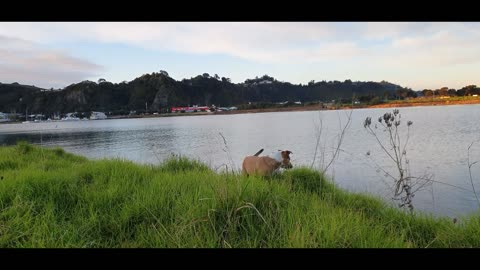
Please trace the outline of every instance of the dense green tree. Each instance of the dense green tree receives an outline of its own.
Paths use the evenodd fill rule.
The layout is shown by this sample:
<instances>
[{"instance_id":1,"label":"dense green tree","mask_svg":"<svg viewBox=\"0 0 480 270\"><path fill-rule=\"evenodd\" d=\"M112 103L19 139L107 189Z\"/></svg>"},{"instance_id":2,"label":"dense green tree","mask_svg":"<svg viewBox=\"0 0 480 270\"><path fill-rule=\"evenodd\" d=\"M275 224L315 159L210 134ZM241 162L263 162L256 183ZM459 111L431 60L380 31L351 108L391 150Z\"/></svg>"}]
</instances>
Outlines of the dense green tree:
<instances>
[{"instance_id":1,"label":"dense green tree","mask_svg":"<svg viewBox=\"0 0 480 270\"><path fill-rule=\"evenodd\" d=\"M433 95L433 91L429 89L424 89L422 92L424 97L432 97Z\"/></svg>"},{"instance_id":2,"label":"dense green tree","mask_svg":"<svg viewBox=\"0 0 480 270\"><path fill-rule=\"evenodd\" d=\"M452 97L455 96L457 96L457 91L454 89L449 89L448 91L448 95Z\"/></svg>"},{"instance_id":3,"label":"dense green tree","mask_svg":"<svg viewBox=\"0 0 480 270\"><path fill-rule=\"evenodd\" d=\"M448 87L443 87L438 90L438 95L441 96L448 96Z\"/></svg>"}]
</instances>

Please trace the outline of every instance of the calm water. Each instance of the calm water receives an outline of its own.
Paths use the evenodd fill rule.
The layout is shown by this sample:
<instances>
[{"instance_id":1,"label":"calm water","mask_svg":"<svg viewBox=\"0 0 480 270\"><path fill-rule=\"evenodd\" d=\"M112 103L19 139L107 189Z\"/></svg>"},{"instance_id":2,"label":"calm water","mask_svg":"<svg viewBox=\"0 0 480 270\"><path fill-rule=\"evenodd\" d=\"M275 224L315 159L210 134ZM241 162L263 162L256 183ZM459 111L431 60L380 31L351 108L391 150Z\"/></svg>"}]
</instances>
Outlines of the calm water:
<instances>
[{"instance_id":1,"label":"calm water","mask_svg":"<svg viewBox=\"0 0 480 270\"><path fill-rule=\"evenodd\" d=\"M322 123L321 141L315 166L321 166L321 153L325 153L325 161L329 160L338 138L340 123L345 124L347 111L324 111L320 112L284 112L249 114L193 116L141 119L129 119L19 124L0 124L0 144L12 145L19 139L25 139L33 143L49 147L59 146L70 152L92 158L117 157L144 163L158 163L174 153L202 160L214 168L233 167L240 168L243 157L264 148L264 155L279 149L287 149L293 152L291 162L295 165L311 165L314 156L317 135L316 126ZM407 120L413 121L407 153L409 158L412 175L419 176L432 173L434 180L472 190L468 175L467 158L467 149L470 143L480 139L480 105L461 105L455 106L411 107L400 109L404 126ZM351 124L346 133L339 157L328 171L338 185L349 190L374 193L390 200L392 194L389 187L392 181L387 178L377 165L392 173L394 168L371 135L366 132L362 122L368 115L375 119L390 109L360 109L353 111ZM456 217L478 210L478 206L473 193L438 183L434 183L418 192L413 202L418 210L440 215ZM471 149L471 160L480 160L480 141ZM472 171L477 190L480 190L480 164ZM223 134L227 142L227 150L219 133Z\"/></svg>"}]
</instances>

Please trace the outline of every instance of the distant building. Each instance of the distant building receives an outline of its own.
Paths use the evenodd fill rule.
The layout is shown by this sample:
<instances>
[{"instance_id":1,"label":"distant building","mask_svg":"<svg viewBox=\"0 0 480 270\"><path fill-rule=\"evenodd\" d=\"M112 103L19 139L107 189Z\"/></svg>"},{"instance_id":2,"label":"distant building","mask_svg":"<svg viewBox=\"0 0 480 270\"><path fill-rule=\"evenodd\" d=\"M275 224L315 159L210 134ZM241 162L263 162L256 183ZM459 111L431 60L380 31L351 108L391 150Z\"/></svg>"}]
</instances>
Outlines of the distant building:
<instances>
[{"instance_id":1,"label":"distant building","mask_svg":"<svg viewBox=\"0 0 480 270\"><path fill-rule=\"evenodd\" d=\"M263 80L259 82L257 83L259 84L272 84L273 82L269 80Z\"/></svg>"}]
</instances>

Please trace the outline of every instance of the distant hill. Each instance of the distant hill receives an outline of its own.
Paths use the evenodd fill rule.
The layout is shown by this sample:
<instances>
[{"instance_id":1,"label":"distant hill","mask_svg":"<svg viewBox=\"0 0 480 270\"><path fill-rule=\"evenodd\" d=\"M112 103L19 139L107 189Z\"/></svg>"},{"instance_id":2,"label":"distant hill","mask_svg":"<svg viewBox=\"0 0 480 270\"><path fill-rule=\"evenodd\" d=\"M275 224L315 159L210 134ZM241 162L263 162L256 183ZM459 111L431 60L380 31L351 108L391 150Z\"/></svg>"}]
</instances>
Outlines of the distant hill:
<instances>
[{"instance_id":1,"label":"distant hill","mask_svg":"<svg viewBox=\"0 0 480 270\"><path fill-rule=\"evenodd\" d=\"M302 101L300 102L361 99L368 100L374 97L389 98L396 98L401 86L384 81L380 82L324 81L316 82L312 81L305 85L279 81L267 75L250 79L238 84L231 83L230 79L216 75L212 76L206 73L192 78L178 81L170 77L167 72L162 71L143 75L129 82L112 83L100 78L99 82L85 81L73 84L58 90L48 90L16 83L10 84L0 84L0 111L7 112L25 112L26 108L31 113L41 113L45 114L90 111L107 111L117 113L127 113L132 110L138 111L165 112L172 106L199 105L236 106L249 103L264 102Z\"/></svg>"}]
</instances>

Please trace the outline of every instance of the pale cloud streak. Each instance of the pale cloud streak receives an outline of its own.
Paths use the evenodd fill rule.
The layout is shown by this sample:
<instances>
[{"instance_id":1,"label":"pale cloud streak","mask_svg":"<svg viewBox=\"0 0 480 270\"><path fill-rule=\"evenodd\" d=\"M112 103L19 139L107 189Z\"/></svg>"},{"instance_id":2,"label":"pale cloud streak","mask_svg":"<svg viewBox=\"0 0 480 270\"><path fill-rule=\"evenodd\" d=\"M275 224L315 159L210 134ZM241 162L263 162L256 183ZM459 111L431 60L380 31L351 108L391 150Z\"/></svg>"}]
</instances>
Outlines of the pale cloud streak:
<instances>
[{"instance_id":1,"label":"pale cloud streak","mask_svg":"<svg viewBox=\"0 0 480 270\"><path fill-rule=\"evenodd\" d=\"M86 78L95 74L101 70L101 66L75 57L61 51L49 49L29 41L17 38L0 35L0 82L18 82L24 84L30 84L48 88L51 87L61 87Z\"/></svg>"}]
</instances>

